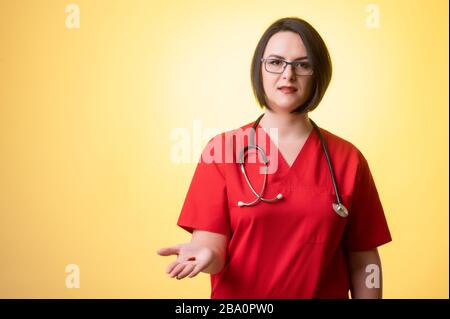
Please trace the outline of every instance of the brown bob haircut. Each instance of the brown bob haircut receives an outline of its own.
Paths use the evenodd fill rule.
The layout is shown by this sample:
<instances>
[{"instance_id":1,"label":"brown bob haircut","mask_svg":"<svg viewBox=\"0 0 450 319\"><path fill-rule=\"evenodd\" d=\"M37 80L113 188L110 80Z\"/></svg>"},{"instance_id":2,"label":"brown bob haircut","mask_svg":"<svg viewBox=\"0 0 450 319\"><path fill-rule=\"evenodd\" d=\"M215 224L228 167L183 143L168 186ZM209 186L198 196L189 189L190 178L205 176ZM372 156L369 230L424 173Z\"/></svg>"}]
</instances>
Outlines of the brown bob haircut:
<instances>
[{"instance_id":1,"label":"brown bob haircut","mask_svg":"<svg viewBox=\"0 0 450 319\"><path fill-rule=\"evenodd\" d=\"M308 59L313 69L313 88L311 96L303 105L299 105L292 113L306 113L315 109L322 99L331 79L332 73L332 68L331 59L327 48L323 40L317 31L307 22L299 18L293 17L287 17L275 21L264 33L259 41L254 53L251 66L251 79L253 91L257 100L261 107L271 108L267 104L263 87L261 69L262 64L261 60L263 56L266 46L270 38L275 34L282 31L291 31L298 34L302 40L307 52Z\"/></svg>"}]
</instances>

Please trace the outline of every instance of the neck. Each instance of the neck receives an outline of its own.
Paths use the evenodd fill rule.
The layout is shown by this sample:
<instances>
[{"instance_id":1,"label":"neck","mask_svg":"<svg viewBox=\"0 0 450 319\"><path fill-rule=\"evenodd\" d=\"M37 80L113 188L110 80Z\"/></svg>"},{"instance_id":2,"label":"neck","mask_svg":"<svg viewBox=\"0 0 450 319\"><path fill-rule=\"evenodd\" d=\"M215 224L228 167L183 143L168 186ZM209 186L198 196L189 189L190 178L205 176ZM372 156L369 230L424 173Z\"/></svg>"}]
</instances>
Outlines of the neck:
<instances>
[{"instance_id":1,"label":"neck","mask_svg":"<svg viewBox=\"0 0 450 319\"><path fill-rule=\"evenodd\" d=\"M309 119L308 114L286 113L277 113L267 109L266 110L260 122L260 124L266 131L271 128L278 128L278 135L279 139L286 140L295 140L307 137L311 131L313 127Z\"/></svg>"}]
</instances>

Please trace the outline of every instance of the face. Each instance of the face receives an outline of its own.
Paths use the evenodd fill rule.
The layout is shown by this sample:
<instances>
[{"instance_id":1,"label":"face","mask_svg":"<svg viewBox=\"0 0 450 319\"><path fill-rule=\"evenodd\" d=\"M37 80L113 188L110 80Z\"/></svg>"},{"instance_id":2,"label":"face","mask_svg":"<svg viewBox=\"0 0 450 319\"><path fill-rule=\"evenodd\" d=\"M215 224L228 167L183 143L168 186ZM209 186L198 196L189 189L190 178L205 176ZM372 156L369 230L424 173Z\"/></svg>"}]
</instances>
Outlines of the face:
<instances>
[{"instance_id":1,"label":"face","mask_svg":"<svg viewBox=\"0 0 450 319\"><path fill-rule=\"evenodd\" d=\"M292 65L287 65L281 74L269 73L262 62L262 80L268 106L275 112L290 112L294 110L308 99L312 91L313 83L312 75L297 75L295 70ZM307 51L299 34L289 31L283 31L275 34L270 38L266 46L263 56L264 59L271 58L277 58L280 60L303 62L301 65L305 66L310 65L307 55ZM292 87L297 90L279 89L284 86ZM277 64L276 60L274 63Z\"/></svg>"}]
</instances>

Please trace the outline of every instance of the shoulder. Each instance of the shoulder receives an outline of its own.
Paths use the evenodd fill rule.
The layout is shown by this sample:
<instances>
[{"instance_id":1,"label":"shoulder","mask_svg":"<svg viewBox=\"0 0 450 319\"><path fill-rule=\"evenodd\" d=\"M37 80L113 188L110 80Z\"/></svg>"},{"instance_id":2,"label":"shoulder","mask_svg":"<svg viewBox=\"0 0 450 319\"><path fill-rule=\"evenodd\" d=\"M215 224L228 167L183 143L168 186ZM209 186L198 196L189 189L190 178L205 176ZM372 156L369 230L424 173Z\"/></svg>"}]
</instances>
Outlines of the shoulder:
<instances>
[{"instance_id":1,"label":"shoulder","mask_svg":"<svg viewBox=\"0 0 450 319\"><path fill-rule=\"evenodd\" d=\"M343 165L349 167L354 167L356 170L362 166L367 166L367 161L363 154L358 147L348 140L329 131L320 127L321 131L327 144L328 150L332 158L335 165Z\"/></svg>"},{"instance_id":2,"label":"shoulder","mask_svg":"<svg viewBox=\"0 0 450 319\"><path fill-rule=\"evenodd\" d=\"M372 185L367 181L371 181L371 174L368 162L363 154L358 147L348 140L337 135L327 130L320 128L327 145L329 154L335 174L339 183L340 190L342 194L354 194L357 185L361 185L361 180L368 185ZM362 187L368 191L369 191L370 187ZM323 160L325 162L325 155Z\"/></svg>"},{"instance_id":3,"label":"shoulder","mask_svg":"<svg viewBox=\"0 0 450 319\"><path fill-rule=\"evenodd\" d=\"M356 153L360 152L359 150L353 143L346 139L333 133L328 130L321 127L320 128L320 129L324 137L327 142L327 144L330 149L332 148L336 150L337 151L342 151L346 153L348 152L351 153Z\"/></svg>"},{"instance_id":4,"label":"shoulder","mask_svg":"<svg viewBox=\"0 0 450 319\"><path fill-rule=\"evenodd\" d=\"M367 161L360 149L354 144L350 141L327 130L321 127L320 129L326 141L328 149L330 155L336 163L336 165L339 163L348 165L352 166L355 165L357 169L362 165L367 165Z\"/></svg>"},{"instance_id":5,"label":"shoulder","mask_svg":"<svg viewBox=\"0 0 450 319\"><path fill-rule=\"evenodd\" d=\"M249 122L237 128L224 131L217 134L210 138L202 152L202 162L209 158L210 162L214 162L217 164L222 163L226 163L235 162L236 158L236 152L239 148L243 146L245 140L250 136L250 132L252 128L253 122Z\"/></svg>"},{"instance_id":6,"label":"shoulder","mask_svg":"<svg viewBox=\"0 0 450 319\"><path fill-rule=\"evenodd\" d=\"M240 138L244 136L249 136L250 131L254 122L250 122L248 123L236 128L224 131L215 135L208 141L207 146L210 145L214 145L220 142L224 145L233 144L236 140L236 138Z\"/></svg>"}]
</instances>

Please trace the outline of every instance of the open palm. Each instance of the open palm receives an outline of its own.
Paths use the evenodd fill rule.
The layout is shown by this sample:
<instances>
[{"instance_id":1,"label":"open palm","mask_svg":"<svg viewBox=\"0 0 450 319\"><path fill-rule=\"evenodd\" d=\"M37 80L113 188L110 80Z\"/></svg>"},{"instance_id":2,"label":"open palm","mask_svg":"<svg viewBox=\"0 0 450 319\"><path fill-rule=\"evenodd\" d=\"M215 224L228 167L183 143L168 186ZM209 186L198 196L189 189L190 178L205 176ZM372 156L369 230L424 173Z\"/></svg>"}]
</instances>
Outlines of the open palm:
<instances>
[{"instance_id":1,"label":"open palm","mask_svg":"<svg viewBox=\"0 0 450 319\"><path fill-rule=\"evenodd\" d=\"M167 267L166 272L173 278L181 279L187 276L189 277L193 277L206 268L212 262L214 255L211 249L206 247L191 243L184 243L186 244L181 244L171 247L161 248L158 252L159 255L164 256L177 255L177 259Z\"/></svg>"}]
</instances>

